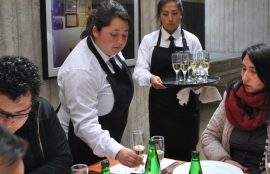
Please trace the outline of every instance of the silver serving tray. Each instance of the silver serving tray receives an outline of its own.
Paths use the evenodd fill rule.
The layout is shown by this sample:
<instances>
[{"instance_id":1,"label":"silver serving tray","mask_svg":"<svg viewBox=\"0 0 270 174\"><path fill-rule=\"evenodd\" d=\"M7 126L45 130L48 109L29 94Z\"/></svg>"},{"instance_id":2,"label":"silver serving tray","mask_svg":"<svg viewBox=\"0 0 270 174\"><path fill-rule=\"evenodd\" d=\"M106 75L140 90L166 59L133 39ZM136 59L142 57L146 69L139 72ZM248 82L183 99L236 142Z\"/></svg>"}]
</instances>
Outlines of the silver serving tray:
<instances>
[{"instance_id":1,"label":"silver serving tray","mask_svg":"<svg viewBox=\"0 0 270 174\"><path fill-rule=\"evenodd\" d=\"M176 82L175 77L167 78L162 79L162 81L164 85L165 86L169 88L173 88L186 87L190 87L207 86L214 86L219 82L220 78L219 76L209 75L207 79L207 81L189 82L180 81Z\"/></svg>"}]
</instances>

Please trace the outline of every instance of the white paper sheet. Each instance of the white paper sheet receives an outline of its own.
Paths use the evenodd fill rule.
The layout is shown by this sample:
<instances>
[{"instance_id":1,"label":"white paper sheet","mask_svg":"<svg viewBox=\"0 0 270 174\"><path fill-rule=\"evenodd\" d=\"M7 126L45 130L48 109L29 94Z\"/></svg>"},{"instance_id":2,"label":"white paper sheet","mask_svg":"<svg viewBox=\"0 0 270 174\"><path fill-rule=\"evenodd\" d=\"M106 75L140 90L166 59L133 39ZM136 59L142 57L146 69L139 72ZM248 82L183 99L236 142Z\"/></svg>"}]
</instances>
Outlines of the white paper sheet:
<instances>
[{"instance_id":1,"label":"white paper sheet","mask_svg":"<svg viewBox=\"0 0 270 174\"><path fill-rule=\"evenodd\" d=\"M125 174L136 173L140 173L140 170L137 168L131 168L124 166L120 163L110 168L110 172L114 174ZM176 161L175 160L164 158L161 162L161 170L172 164L172 163ZM144 166L140 166L142 167L140 168L144 170Z\"/></svg>"}]
</instances>

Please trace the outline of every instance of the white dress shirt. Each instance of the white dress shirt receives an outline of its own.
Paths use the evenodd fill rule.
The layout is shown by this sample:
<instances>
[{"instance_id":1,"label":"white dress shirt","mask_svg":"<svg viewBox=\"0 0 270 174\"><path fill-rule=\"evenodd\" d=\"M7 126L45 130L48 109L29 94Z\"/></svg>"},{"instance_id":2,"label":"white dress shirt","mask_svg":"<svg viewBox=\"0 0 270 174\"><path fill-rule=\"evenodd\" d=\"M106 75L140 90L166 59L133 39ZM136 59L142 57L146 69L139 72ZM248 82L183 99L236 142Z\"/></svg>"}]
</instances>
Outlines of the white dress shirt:
<instances>
[{"instance_id":1,"label":"white dress shirt","mask_svg":"<svg viewBox=\"0 0 270 174\"><path fill-rule=\"evenodd\" d=\"M150 79L154 74L150 74L151 61L152 53L157 43L160 30L157 30L153 32L144 36L140 44L138 51L138 57L136 63L136 64L133 75L134 80L138 82L140 86L151 86ZM202 48L198 38L193 34L183 29L184 33L184 37L185 37L190 51L198 51L202 50ZM161 33L160 47L163 47L168 48L170 43L169 38L170 34L162 27L161 29L162 35ZM176 47L183 47L181 32L181 28L179 25L178 29L171 35L175 38L174 42Z\"/></svg>"},{"instance_id":2,"label":"white dress shirt","mask_svg":"<svg viewBox=\"0 0 270 174\"><path fill-rule=\"evenodd\" d=\"M58 115L61 124L67 136L68 133L68 128L70 119L72 120L74 128L74 134L89 145L96 156L103 157L105 156L114 159L115 159L116 154L124 147L111 137L108 131L102 129L98 121L98 116L102 116L111 112L114 104L114 98L110 83L106 79L107 75L103 70L95 56L88 47L86 38L79 42L69 55L59 70L58 75L58 85L60 89L59 94L61 105ZM102 52L93 42L97 50L103 59L109 66L110 70L114 73L111 65L109 62L109 57ZM120 57L124 60L122 54L120 53Z\"/></svg>"}]
</instances>

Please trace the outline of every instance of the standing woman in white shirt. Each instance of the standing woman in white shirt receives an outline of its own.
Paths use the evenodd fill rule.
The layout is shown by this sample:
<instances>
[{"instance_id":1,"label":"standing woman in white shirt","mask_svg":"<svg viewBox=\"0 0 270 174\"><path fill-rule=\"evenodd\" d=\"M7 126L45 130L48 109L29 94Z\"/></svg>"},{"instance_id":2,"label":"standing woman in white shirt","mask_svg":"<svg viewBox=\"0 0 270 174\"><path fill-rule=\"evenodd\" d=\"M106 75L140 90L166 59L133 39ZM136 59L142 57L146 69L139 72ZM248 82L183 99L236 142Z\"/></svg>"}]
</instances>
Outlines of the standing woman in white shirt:
<instances>
[{"instance_id":1,"label":"standing woman in white shirt","mask_svg":"<svg viewBox=\"0 0 270 174\"><path fill-rule=\"evenodd\" d=\"M121 51L125 46L128 38L129 30L131 27L131 20L125 8L115 1L103 1L95 13L91 14L86 29L81 36L85 37L76 46L69 55L61 67L58 74L58 84L60 88L59 94L61 105L58 115L62 126L66 132L75 163L93 164L99 161L104 157L115 159L124 165L132 167L142 164L142 158L134 153L131 149L123 147L120 143L127 121L128 112L129 106L133 96L133 86L132 79L127 66L124 61ZM114 59L119 68L114 68L112 63L109 62Z\"/></svg>"},{"instance_id":2,"label":"standing woman in white shirt","mask_svg":"<svg viewBox=\"0 0 270 174\"><path fill-rule=\"evenodd\" d=\"M160 135L164 136L165 142L165 157L184 160L190 160L190 155L192 150L196 149L196 145L198 141L199 127L199 111L197 107L197 99L194 93L190 92L189 102L185 106L180 106L176 97L176 94L179 90L179 88L166 88L162 82L162 78L170 77L174 77L175 73L172 68L171 53L175 51L184 51L188 50L193 51L197 51L202 50L201 44L196 36L182 28L181 23L183 12L182 4L180 0L159 0L157 11L157 16L160 21L161 25L160 29L144 36L144 37L139 47L137 60L134 72L133 77L141 86L151 86L149 97L149 114L150 136L156 135ZM173 50L169 48L170 42L169 38L171 35L174 39L174 45Z\"/></svg>"}]
</instances>

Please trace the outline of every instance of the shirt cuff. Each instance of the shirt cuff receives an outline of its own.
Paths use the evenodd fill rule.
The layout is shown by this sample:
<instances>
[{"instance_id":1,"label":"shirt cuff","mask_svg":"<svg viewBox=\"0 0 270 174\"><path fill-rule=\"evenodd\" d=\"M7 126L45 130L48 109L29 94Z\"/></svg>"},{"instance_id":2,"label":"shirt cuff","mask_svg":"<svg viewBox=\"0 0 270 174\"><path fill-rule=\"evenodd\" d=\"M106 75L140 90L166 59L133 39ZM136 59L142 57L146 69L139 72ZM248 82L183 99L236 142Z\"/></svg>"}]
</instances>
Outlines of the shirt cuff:
<instances>
[{"instance_id":1,"label":"shirt cuff","mask_svg":"<svg viewBox=\"0 0 270 174\"><path fill-rule=\"evenodd\" d=\"M111 146L110 152L108 152L108 157L114 160L115 160L115 158L119 151L123 148L124 148L124 146L115 141L114 142L110 144L110 148Z\"/></svg>"},{"instance_id":2,"label":"shirt cuff","mask_svg":"<svg viewBox=\"0 0 270 174\"><path fill-rule=\"evenodd\" d=\"M152 84L150 82L150 78L154 75L150 74L149 75L147 74L144 78L144 80L140 82L140 86L149 86L149 88Z\"/></svg>"}]
</instances>

